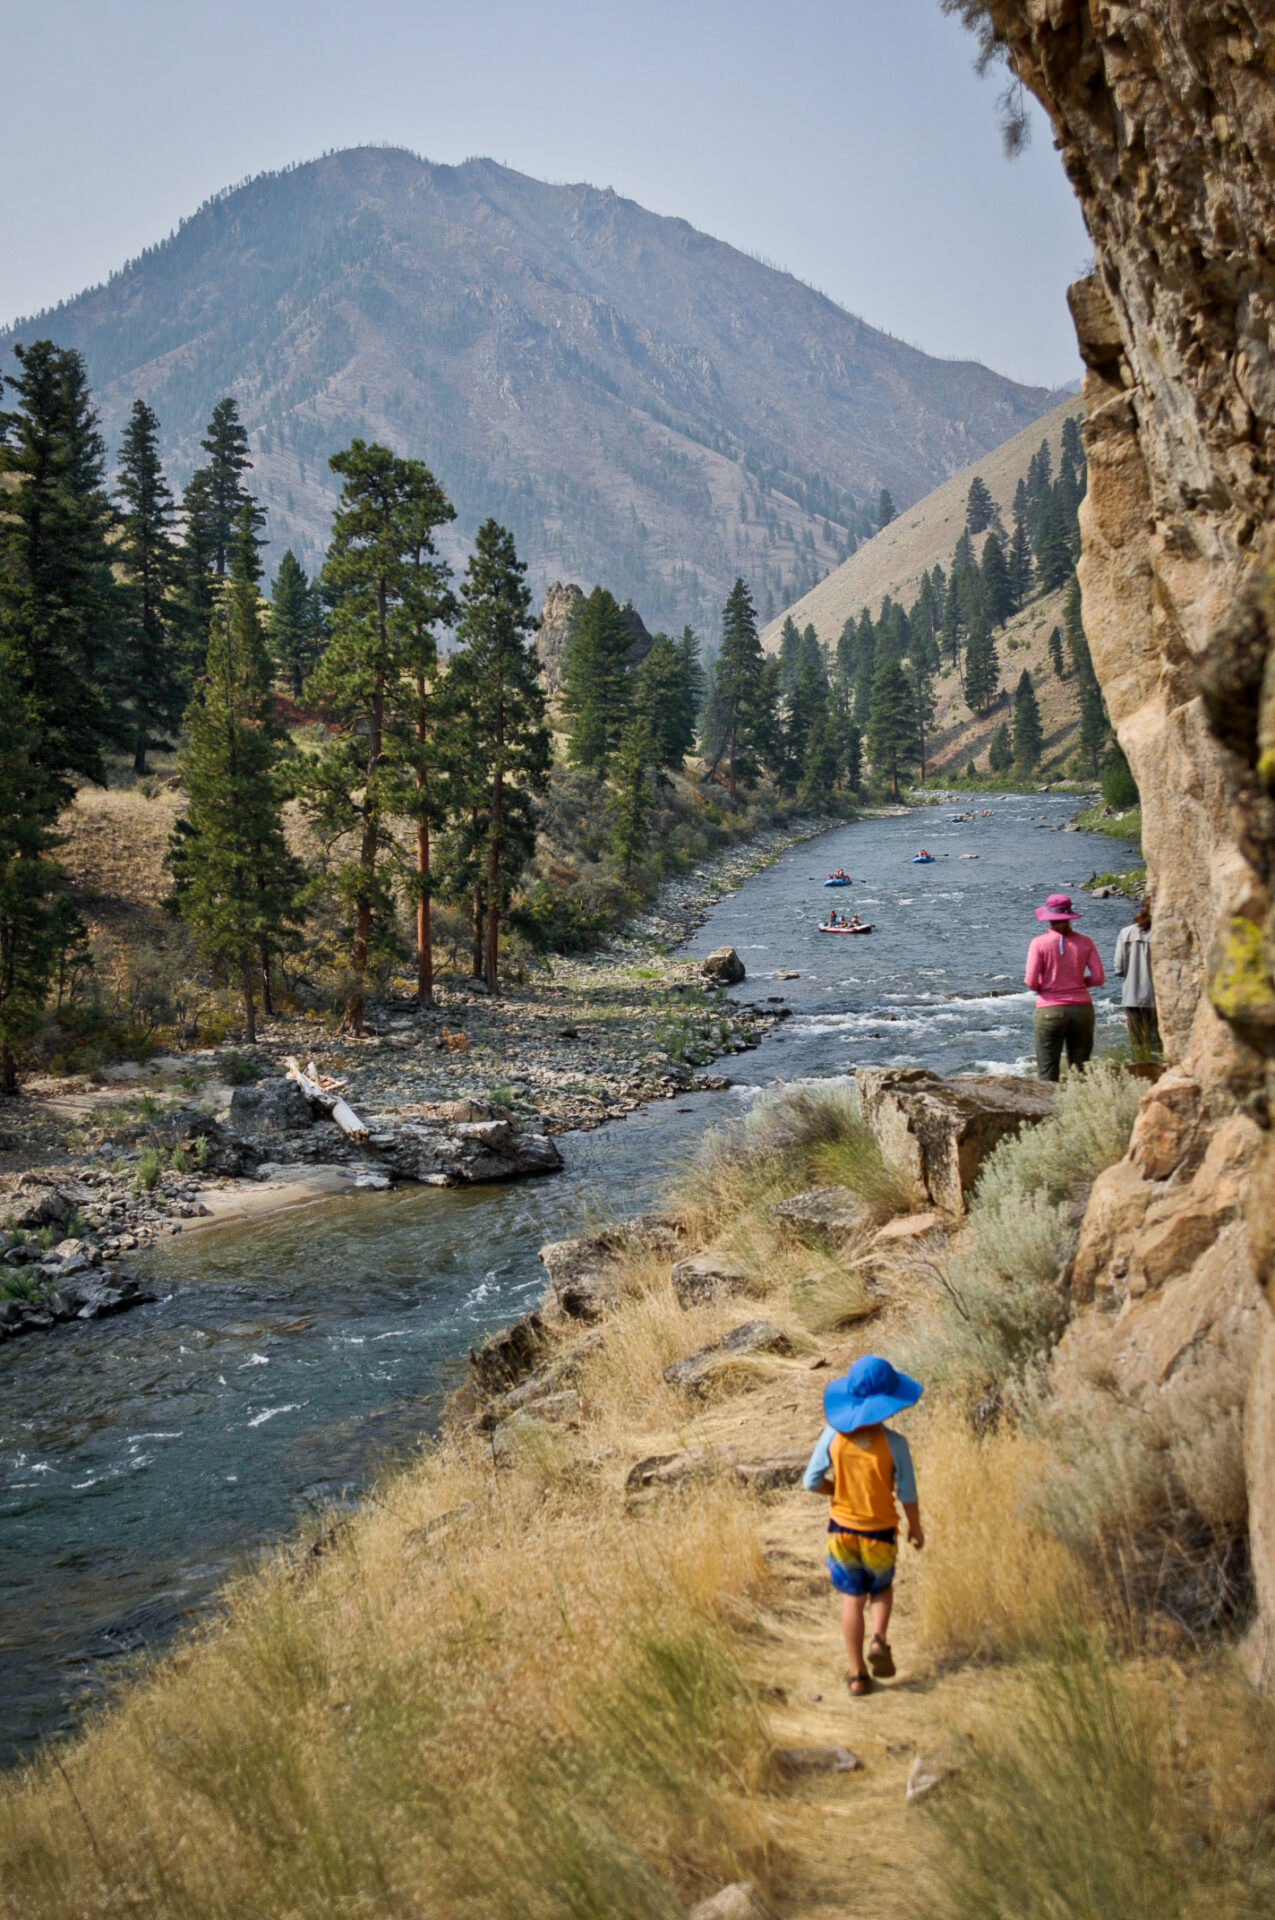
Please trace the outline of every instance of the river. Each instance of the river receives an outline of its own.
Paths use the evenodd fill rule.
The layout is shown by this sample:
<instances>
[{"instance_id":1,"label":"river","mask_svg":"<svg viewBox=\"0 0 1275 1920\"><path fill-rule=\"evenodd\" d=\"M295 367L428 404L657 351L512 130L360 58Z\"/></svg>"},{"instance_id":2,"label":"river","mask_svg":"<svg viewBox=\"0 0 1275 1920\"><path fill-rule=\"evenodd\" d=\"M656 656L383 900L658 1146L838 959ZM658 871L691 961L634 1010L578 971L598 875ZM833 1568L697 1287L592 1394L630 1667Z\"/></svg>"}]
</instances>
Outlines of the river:
<instances>
[{"instance_id":1,"label":"river","mask_svg":"<svg viewBox=\"0 0 1275 1920\"><path fill-rule=\"evenodd\" d=\"M724 1063L736 1086L653 1105L596 1132L563 1137L564 1173L505 1188L353 1194L238 1228L195 1233L149 1257L160 1300L122 1317L0 1346L0 1761L13 1759L73 1718L126 1668L128 1655L160 1644L264 1544L333 1500L357 1492L381 1464L401 1459L431 1426L471 1344L533 1303L544 1285L538 1246L580 1231L582 1222L636 1212L655 1201L668 1170L706 1126L730 1116L772 1080L846 1074L859 1064L927 1064L947 1073L1029 1066L1032 998L1019 987L1033 904L1055 889L1076 891L1093 869L1123 864L1128 850L1097 836L1061 833L1075 799L1038 795L963 799L991 816L954 825L951 805L855 824L793 849L720 903L685 951L734 944L750 972L736 998L785 997L794 1015L752 1052ZM1084 900L1084 922L1108 963L1129 904ZM874 923L866 939L821 937L816 924L832 903ZM1124 1032L1114 989L1100 997L1100 1038ZM822 877L839 864L854 876L851 889L823 890ZM910 861L920 843L937 857L928 867Z\"/></svg>"}]
</instances>

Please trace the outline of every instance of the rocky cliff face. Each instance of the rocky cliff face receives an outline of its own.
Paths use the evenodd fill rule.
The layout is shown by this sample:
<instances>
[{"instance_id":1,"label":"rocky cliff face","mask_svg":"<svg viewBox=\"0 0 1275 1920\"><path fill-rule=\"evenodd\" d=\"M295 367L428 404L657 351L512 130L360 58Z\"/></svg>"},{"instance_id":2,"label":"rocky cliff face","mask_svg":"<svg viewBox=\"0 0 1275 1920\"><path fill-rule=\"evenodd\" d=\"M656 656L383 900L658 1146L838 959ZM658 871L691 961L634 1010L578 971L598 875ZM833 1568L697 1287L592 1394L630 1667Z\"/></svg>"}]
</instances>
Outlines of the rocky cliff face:
<instances>
[{"instance_id":1,"label":"rocky cliff face","mask_svg":"<svg viewBox=\"0 0 1275 1920\"><path fill-rule=\"evenodd\" d=\"M1275 28L1270 7L1233 0L993 0L959 7L1044 104L1095 244L1095 273L1070 291L1083 356L1090 472L1081 567L1085 622L1113 720L1143 793L1145 843L1155 903L1154 963L1171 1068L1144 1103L1129 1158L1097 1184L1074 1273L1078 1299L1094 1302L1065 1343L1060 1370L1115 1363L1128 1381L1197 1418L1207 1384L1255 1364L1247 1407L1250 1527L1260 1604L1275 1648L1275 1328L1267 1309L1275 1243L1275 1161L1271 1158L1268 1062L1275 1057L1275 928L1270 881L1275 860L1275 537L1270 524L1275 415Z\"/></svg>"},{"instance_id":2,"label":"rocky cliff face","mask_svg":"<svg viewBox=\"0 0 1275 1920\"><path fill-rule=\"evenodd\" d=\"M583 590L576 584L554 581L547 590L540 610L536 646L542 680L552 701L561 693L566 643L571 619L577 605L584 597ZM650 650L653 638L633 604L627 601L620 610L631 636L630 660L635 668Z\"/></svg>"}]
</instances>

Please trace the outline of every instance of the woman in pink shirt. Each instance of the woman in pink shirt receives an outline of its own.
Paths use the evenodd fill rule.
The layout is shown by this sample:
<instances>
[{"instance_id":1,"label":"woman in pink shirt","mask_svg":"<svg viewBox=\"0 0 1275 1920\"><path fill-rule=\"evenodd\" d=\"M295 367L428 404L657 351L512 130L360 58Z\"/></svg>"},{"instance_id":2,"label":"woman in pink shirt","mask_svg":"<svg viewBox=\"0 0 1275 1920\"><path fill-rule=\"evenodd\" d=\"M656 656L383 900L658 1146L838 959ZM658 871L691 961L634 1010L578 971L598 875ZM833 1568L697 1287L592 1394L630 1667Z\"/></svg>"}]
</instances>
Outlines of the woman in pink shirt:
<instances>
[{"instance_id":1,"label":"woman in pink shirt","mask_svg":"<svg viewBox=\"0 0 1275 1920\"><path fill-rule=\"evenodd\" d=\"M1105 974L1097 948L1088 937L1073 930L1072 921L1077 917L1068 894L1054 893L1035 912L1037 920L1049 923L1049 931L1034 938L1028 949L1025 984L1036 990L1035 1043L1038 1077L1057 1082L1064 1046L1070 1070L1082 1069L1093 1051L1095 1015L1089 987L1105 983Z\"/></svg>"}]
</instances>

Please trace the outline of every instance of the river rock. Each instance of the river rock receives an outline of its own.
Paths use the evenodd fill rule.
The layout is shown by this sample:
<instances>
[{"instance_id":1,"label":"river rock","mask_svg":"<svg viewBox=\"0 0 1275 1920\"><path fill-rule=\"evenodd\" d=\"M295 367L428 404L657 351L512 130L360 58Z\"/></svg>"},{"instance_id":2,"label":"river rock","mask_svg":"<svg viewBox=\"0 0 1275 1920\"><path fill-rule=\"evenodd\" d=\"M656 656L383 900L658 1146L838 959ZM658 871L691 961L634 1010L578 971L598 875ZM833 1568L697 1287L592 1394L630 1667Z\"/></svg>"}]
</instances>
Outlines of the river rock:
<instances>
[{"instance_id":1,"label":"river rock","mask_svg":"<svg viewBox=\"0 0 1275 1920\"><path fill-rule=\"evenodd\" d=\"M843 1186L832 1186L812 1190L777 1203L772 1209L772 1217L807 1240L829 1239L837 1243L853 1238L872 1219L871 1208L850 1189Z\"/></svg>"},{"instance_id":2,"label":"river rock","mask_svg":"<svg viewBox=\"0 0 1275 1920\"><path fill-rule=\"evenodd\" d=\"M716 1371L727 1361L767 1354L789 1354L792 1350L790 1342L780 1329L764 1319L754 1319L735 1328L721 1339L674 1363L664 1369L663 1377L668 1383L695 1392L701 1391Z\"/></svg>"},{"instance_id":3,"label":"river rock","mask_svg":"<svg viewBox=\"0 0 1275 1920\"><path fill-rule=\"evenodd\" d=\"M701 962L701 972L711 983L728 986L742 983L746 977L746 968L735 949L729 946L724 946L710 952Z\"/></svg>"},{"instance_id":4,"label":"river rock","mask_svg":"<svg viewBox=\"0 0 1275 1920\"><path fill-rule=\"evenodd\" d=\"M945 1079L925 1068L861 1068L855 1077L863 1117L876 1136L884 1156L945 1214L961 1216L984 1159L1000 1141L1050 1116L1055 1090L1050 1083L1008 1075L981 1075Z\"/></svg>"},{"instance_id":5,"label":"river rock","mask_svg":"<svg viewBox=\"0 0 1275 1920\"><path fill-rule=\"evenodd\" d=\"M735 1256L721 1251L709 1251L676 1262L671 1268L671 1280L674 1293L679 1305L688 1309L724 1295L747 1293L757 1284L758 1276L755 1269Z\"/></svg>"}]
</instances>

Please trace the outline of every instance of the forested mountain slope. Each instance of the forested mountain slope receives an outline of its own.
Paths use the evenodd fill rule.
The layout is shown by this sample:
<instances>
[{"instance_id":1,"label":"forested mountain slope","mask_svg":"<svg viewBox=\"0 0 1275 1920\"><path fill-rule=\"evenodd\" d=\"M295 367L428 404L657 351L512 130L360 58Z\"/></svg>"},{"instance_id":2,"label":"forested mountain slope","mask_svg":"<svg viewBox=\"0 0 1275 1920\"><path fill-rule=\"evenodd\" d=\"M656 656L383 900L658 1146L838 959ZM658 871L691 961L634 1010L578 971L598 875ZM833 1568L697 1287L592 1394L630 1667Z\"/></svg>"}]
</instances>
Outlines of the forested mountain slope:
<instances>
[{"instance_id":1,"label":"forested mountain slope","mask_svg":"<svg viewBox=\"0 0 1275 1920\"><path fill-rule=\"evenodd\" d=\"M0 336L0 346L47 335L82 350L112 445L135 396L159 412L171 478L180 485L200 459L198 442L214 402L232 392L251 433L256 488L270 515L270 569L290 542L310 570L320 557L334 496L326 458L357 433L429 460L459 508L454 540L461 549L490 513L512 526L538 589L555 577L604 582L654 624L713 620L737 572L751 580L762 612L780 608L838 563L871 528L882 487L905 505L1040 415L1050 398L971 363L942 362L873 329L800 282L674 219L657 216L608 190L541 183L485 160L436 167L404 151L359 148L254 180L219 197L107 283Z\"/></svg>"},{"instance_id":2,"label":"forested mountain slope","mask_svg":"<svg viewBox=\"0 0 1275 1920\"><path fill-rule=\"evenodd\" d=\"M824 646L833 651L846 624L868 613L875 621L887 599L909 607L916 601L923 575L938 567L950 573L954 550L966 524L969 490L976 477L984 482L998 516L996 524L1006 538L1012 525L1014 498L1043 442L1056 469L1065 421L1083 419L1083 400L1076 394L904 510L788 610L800 629L812 624ZM1044 727L1046 763L1056 763L1075 747L1080 719L1079 689L1067 654L1065 674L1056 672L1048 643L1052 631L1064 628L1065 587L1041 590L1039 584L998 634L1002 698L986 712L972 712L965 699L961 680L948 663L936 674L933 750L934 771L963 772L972 760L983 767L991 738L1006 716L1008 697L1024 669L1031 673ZM769 652L779 648L784 618L769 623L761 638ZM974 537L974 556L980 559L986 534Z\"/></svg>"}]
</instances>

